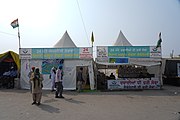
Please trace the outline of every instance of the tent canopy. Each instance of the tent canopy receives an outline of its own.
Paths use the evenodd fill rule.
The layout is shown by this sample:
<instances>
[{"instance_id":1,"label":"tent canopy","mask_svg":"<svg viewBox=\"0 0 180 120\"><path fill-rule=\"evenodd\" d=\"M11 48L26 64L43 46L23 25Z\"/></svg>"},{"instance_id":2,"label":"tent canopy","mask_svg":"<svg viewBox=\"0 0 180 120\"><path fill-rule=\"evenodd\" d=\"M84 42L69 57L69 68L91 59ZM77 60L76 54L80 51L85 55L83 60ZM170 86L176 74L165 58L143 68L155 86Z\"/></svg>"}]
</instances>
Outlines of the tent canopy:
<instances>
[{"instance_id":1,"label":"tent canopy","mask_svg":"<svg viewBox=\"0 0 180 120\"><path fill-rule=\"evenodd\" d=\"M70 37L67 31L66 31L62 37L54 46L54 48L69 48L76 47L76 46Z\"/></svg>"},{"instance_id":2,"label":"tent canopy","mask_svg":"<svg viewBox=\"0 0 180 120\"><path fill-rule=\"evenodd\" d=\"M12 51L7 51L9 52L6 52L2 54L0 54L0 62L15 62L17 66L18 72L20 69L20 64L19 55L16 53Z\"/></svg>"},{"instance_id":3,"label":"tent canopy","mask_svg":"<svg viewBox=\"0 0 180 120\"><path fill-rule=\"evenodd\" d=\"M122 32L121 30L119 34L119 35L115 43L114 42L114 46L132 46L132 45L126 38Z\"/></svg>"}]
</instances>

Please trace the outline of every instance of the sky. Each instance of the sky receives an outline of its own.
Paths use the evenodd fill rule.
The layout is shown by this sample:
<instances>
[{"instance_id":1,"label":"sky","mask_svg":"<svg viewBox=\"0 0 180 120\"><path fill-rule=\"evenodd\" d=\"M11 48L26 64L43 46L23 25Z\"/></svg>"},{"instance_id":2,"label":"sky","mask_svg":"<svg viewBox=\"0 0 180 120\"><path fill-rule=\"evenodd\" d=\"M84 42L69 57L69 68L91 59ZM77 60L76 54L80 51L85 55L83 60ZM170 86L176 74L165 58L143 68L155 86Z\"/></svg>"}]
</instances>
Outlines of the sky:
<instances>
[{"instance_id":1,"label":"sky","mask_svg":"<svg viewBox=\"0 0 180 120\"><path fill-rule=\"evenodd\" d=\"M1 43L0 50L0 54L6 52L10 50L18 53L19 45L17 33L18 33L18 28L13 29L10 24L14 20L18 18L19 22L19 27L21 39L20 42L22 48L50 48L54 46L62 37L66 30L77 47L91 47L91 41L90 41L92 30L94 34L94 47L99 46L112 46L115 42L117 38L120 31L121 30L130 43L134 46L155 46L159 38L159 33L162 32L162 57L170 57L170 53L174 50L174 56L180 55L180 0L0 0L0 37Z\"/></svg>"}]
</instances>

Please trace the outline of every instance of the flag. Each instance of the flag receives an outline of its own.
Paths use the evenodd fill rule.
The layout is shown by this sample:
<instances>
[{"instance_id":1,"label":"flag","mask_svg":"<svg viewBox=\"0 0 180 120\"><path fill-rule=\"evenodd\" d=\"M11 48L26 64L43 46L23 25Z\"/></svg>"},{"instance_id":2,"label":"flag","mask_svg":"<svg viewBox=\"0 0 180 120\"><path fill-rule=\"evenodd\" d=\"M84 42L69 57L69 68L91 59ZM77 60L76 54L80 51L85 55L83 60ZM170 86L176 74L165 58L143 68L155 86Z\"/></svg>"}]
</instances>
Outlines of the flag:
<instances>
[{"instance_id":1,"label":"flag","mask_svg":"<svg viewBox=\"0 0 180 120\"><path fill-rule=\"evenodd\" d=\"M91 37L92 46L93 46L94 38L93 31Z\"/></svg>"},{"instance_id":2,"label":"flag","mask_svg":"<svg viewBox=\"0 0 180 120\"><path fill-rule=\"evenodd\" d=\"M11 22L11 27L12 25L13 29L17 27L19 27L18 19L15 20Z\"/></svg>"},{"instance_id":3,"label":"flag","mask_svg":"<svg viewBox=\"0 0 180 120\"><path fill-rule=\"evenodd\" d=\"M161 37L161 31L159 34L159 39L157 43L156 48L161 47L162 38Z\"/></svg>"}]
</instances>

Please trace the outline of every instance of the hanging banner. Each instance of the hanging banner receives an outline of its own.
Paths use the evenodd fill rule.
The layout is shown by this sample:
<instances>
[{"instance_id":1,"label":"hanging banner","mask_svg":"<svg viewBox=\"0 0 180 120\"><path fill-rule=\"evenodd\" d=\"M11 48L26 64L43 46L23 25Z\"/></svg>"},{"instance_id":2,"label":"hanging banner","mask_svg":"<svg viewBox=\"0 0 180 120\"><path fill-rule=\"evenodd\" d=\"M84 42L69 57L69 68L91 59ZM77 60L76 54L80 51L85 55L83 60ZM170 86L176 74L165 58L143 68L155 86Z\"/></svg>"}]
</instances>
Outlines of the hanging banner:
<instances>
[{"instance_id":1,"label":"hanging banner","mask_svg":"<svg viewBox=\"0 0 180 120\"><path fill-rule=\"evenodd\" d=\"M93 54L92 47L84 47L82 48L21 48L20 51L20 58L23 59L91 59L93 58Z\"/></svg>"},{"instance_id":2,"label":"hanging banner","mask_svg":"<svg viewBox=\"0 0 180 120\"><path fill-rule=\"evenodd\" d=\"M19 49L20 53L20 59L31 59L32 57L32 49L30 48L21 48Z\"/></svg>"},{"instance_id":3,"label":"hanging banner","mask_svg":"<svg viewBox=\"0 0 180 120\"><path fill-rule=\"evenodd\" d=\"M156 46L150 46L150 57L153 58L161 58L162 56L161 51L161 47L156 48Z\"/></svg>"},{"instance_id":4,"label":"hanging banner","mask_svg":"<svg viewBox=\"0 0 180 120\"><path fill-rule=\"evenodd\" d=\"M80 56L78 56L82 59L83 58L87 59L88 58L93 58L93 52L91 48L80 48L80 54L79 52Z\"/></svg>"},{"instance_id":5,"label":"hanging banner","mask_svg":"<svg viewBox=\"0 0 180 120\"><path fill-rule=\"evenodd\" d=\"M97 57L102 57L100 58L107 57L108 57L108 47L106 46L97 46Z\"/></svg>"},{"instance_id":6,"label":"hanging banner","mask_svg":"<svg viewBox=\"0 0 180 120\"><path fill-rule=\"evenodd\" d=\"M148 46L109 46L108 49L108 57L123 57L138 58L148 58L150 55L150 51Z\"/></svg>"},{"instance_id":7,"label":"hanging banner","mask_svg":"<svg viewBox=\"0 0 180 120\"><path fill-rule=\"evenodd\" d=\"M97 58L96 58L98 62L103 62L107 63L109 58L108 57L108 47L106 46L97 46Z\"/></svg>"},{"instance_id":8,"label":"hanging banner","mask_svg":"<svg viewBox=\"0 0 180 120\"><path fill-rule=\"evenodd\" d=\"M160 86L160 80L156 78L150 79L152 80L143 79L139 79L133 78L135 79L118 80L108 80L107 88L110 90L126 89L158 89L162 88Z\"/></svg>"},{"instance_id":9,"label":"hanging banner","mask_svg":"<svg viewBox=\"0 0 180 120\"><path fill-rule=\"evenodd\" d=\"M65 59L52 59L54 60L50 59L45 59L47 60L43 60L42 63L42 74L50 74L50 72L52 68L53 67L59 68L57 67L61 65L62 66L63 66L64 60Z\"/></svg>"},{"instance_id":10,"label":"hanging banner","mask_svg":"<svg viewBox=\"0 0 180 120\"><path fill-rule=\"evenodd\" d=\"M112 63L113 60L116 64L116 61L118 61L118 60L115 60L118 58L124 58L122 57L126 58L126 61L122 61L127 63L127 58L161 58L161 48L156 48L156 46L97 46L97 62L107 62ZM123 59L119 59L119 61L120 62ZM113 58L117 58L115 59ZM108 58L108 62L107 60Z\"/></svg>"}]
</instances>

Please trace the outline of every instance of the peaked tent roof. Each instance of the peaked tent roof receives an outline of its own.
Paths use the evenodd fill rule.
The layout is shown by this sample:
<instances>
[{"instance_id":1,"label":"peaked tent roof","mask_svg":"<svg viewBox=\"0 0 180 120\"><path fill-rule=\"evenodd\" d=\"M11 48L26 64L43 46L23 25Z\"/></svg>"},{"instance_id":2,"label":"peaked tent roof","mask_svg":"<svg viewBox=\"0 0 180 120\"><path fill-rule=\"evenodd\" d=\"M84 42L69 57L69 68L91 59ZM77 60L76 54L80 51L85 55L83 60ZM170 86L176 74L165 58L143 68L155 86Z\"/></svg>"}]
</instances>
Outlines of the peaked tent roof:
<instances>
[{"instance_id":1,"label":"peaked tent roof","mask_svg":"<svg viewBox=\"0 0 180 120\"><path fill-rule=\"evenodd\" d=\"M72 47L76 47L76 46L70 37L67 31L66 31L62 37L54 46L54 48L65 48Z\"/></svg>"},{"instance_id":2,"label":"peaked tent roof","mask_svg":"<svg viewBox=\"0 0 180 120\"><path fill-rule=\"evenodd\" d=\"M119 34L119 35L115 43L114 42L114 46L132 46L132 45L126 38L122 32L121 30Z\"/></svg>"}]
</instances>

